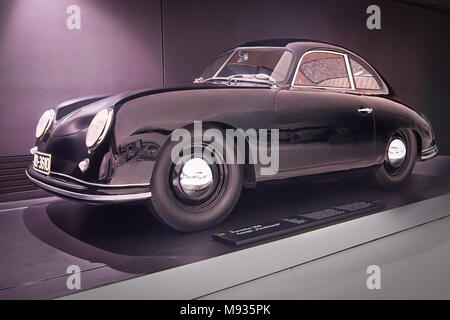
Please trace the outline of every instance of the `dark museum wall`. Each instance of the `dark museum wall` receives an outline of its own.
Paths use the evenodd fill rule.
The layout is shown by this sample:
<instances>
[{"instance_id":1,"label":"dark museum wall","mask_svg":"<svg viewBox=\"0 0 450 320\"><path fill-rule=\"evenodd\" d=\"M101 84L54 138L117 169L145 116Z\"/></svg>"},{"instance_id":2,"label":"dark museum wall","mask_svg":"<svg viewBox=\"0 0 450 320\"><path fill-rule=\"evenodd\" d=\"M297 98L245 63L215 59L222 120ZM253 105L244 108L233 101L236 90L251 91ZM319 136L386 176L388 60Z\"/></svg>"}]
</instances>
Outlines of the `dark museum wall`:
<instances>
[{"instance_id":1,"label":"dark museum wall","mask_svg":"<svg viewBox=\"0 0 450 320\"><path fill-rule=\"evenodd\" d=\"M43 111L65 100L79 96L117 92L162 84L161 29L161 18L160 0L148 1L129 0L125 1L108 0L1 0L0 11L0 156L20 155L26 154L34 142L35 127ZM74 3L81 8L81 30L69 30L66 26L66 21L70 15L65 10Z\"/></svg>"},{"instance_id":2,"label":"dark museum wall","mask_svg":"<svg viewBox=\"0 0 450 320\"><path fill-rule=\"evenodd\" d=\"M447 122L450 117L450 82L448 78L450 63L448 56L450 41L450 7L446 5L436 6L441 0L380 1L356 0L299 0L295 1L251 0L229 0L225 1L205 0L126 0L2 0L0 4L0 191L10 184L6 181L29 163L29 157L24 157L34 142L35 125L43 111L67 99L99 93L115 93L131 89L190 82L201 73L212 58L227 49L248 41L276 38L303 38L329 42L349 48L367 59L389 82L403 101L423 111L430 119L436 132L441 154L450 154L449 131ZM372 3L381 7L381 30L368 30L366 26L366 9ZM74 4L81 8L81 30L70 30L65 26L69 15L65 9Z\"/></svg>"}]
</instances>

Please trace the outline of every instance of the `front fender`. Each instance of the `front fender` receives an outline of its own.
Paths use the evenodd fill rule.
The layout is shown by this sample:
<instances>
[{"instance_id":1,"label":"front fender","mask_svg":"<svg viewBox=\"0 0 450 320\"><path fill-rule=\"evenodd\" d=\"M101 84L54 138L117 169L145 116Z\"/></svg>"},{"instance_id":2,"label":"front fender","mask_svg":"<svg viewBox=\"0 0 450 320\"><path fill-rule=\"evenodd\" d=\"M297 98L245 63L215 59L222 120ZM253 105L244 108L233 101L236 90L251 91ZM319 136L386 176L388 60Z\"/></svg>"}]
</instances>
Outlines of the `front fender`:
<instances>
[{"instance_id":1,"label":"front fender","mask_svg":"<svg viewBox=\"0 0 450 320\"><path fill-rule=\"evenodd\" d=\"M222 124L227 127L247 129L270 129L273 125L273 98L276 90L268 88L217 88L215 89L206 89L165 92L141 97L127 102L116 111L113 136L115 155L115 163L111 183L148 183L151 179L153 168L159 153L175 129L187 127L196 121Z\"/></svg>"}]
</instances>

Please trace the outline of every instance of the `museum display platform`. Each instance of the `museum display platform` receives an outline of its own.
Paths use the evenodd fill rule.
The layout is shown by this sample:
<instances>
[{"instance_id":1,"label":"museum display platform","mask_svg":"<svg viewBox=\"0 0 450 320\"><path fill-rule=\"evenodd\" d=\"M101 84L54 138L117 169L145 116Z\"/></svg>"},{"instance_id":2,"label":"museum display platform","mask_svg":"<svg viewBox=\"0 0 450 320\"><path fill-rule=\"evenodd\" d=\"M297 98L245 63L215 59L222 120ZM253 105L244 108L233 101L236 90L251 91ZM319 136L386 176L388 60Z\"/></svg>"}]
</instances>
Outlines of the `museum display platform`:
<instances>
[{"instance_id":1,"label":"museum display platform","mask_svg":"<svg viewBox=\"0 0 450 320\"><path fill-rule=\"evenodd\" d=\"M195 298L282 270L450 215L450 156L440 156L426 162L418 162L414 173L407 184L392 190L381 190L368 182L364 173L339 177L322 177L317 180L263 184L259 189L244 190L240 200L232 215L220 226L204 231L188 234L176 232L158 223L139 205L91 206L54 197L0 204L0 299L93 298ZM218 241L212 236L234 230L240 230L275 220L299 215L314 218L312 213L361 202L376 204L368 210L325 216L320 222L284 233L279 233L237 246ZM66 285L67 277L66 270L72 264L81 268L81 290L69 290Z\"/></svg>"}]
</instances>

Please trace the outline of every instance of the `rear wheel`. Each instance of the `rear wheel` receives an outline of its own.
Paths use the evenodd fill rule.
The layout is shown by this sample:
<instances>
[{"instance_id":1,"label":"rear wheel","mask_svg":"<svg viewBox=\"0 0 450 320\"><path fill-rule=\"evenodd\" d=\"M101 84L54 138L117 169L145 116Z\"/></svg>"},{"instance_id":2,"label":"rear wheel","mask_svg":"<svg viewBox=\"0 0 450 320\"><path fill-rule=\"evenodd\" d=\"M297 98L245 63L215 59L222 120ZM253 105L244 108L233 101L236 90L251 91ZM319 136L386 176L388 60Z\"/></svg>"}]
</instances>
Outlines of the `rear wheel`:
<instances>
[{"instance_id":1,"label":"rear wheel","mask_svg":"<svg viewBox=\"0 0 450 320\"><path fill-rule=\"evenodd\" d=\"M151 185L152 197L147 204L158 219L174 229L185 232L190 232L207 228L219 224L229 215L235 206L241 193L243 181L243 172L241 165L225 163L225 154L231 151L229 146L221 142L196 145L191 140L183 145L184 150L190 149L190 153L183 155L180 148L179 158L174 163L171 156L173 148L180 142L174 141L167 144L158 160L154 170Z\"/></svg>"},{"instance_id":2,"label":"rear wheel","mask_svg":"<svg viewBox=\"0 0 450 320\"><path fill-rule=\"evenodd\" d=\"M417 155L417 142L414 133L409 129L400 129L392 135L386 147L384 161L373 173L373 176L380 186L384 188L389 188L397 184L404 182L410 175L414 167Z\"/></svg>"}]
</instances>

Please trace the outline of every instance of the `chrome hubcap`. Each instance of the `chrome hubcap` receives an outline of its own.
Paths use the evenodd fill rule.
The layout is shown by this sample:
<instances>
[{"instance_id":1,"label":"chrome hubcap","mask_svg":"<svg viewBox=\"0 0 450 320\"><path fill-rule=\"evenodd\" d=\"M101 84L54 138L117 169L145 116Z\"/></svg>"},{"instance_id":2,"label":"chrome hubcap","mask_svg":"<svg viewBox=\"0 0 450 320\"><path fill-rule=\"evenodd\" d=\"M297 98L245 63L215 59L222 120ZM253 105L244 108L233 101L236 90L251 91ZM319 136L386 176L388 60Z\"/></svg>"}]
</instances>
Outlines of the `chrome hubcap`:
<instances>
[{"instance_id":1,"label":"chrome hubcap","mask_svg":"<svg viewBox=\"0 0 450 320\"><path fill-rule=\"evenodd\" d=\"M228 166L216 161L216 158L212 158L212 152L203 152L203 150L210 150L202 146L202 151L198 151L182 157L176 163L171 166L169 173L169 186L175 201L180 206L191 212L203 212L214 207L217 202L221 199L226 189L228 181ZM215 153L218 159L222 159L221 153Z\"/></svg>"},{"instance_id":2,"label":"chrome hubcap","mask_svg":"<svg viewBox=\"0 0 450 320\"><path fill-rule=\"evenodd\" d=\"M391 141L389 145L387 155L390 165L396 168L400 167L404 161L406 157L406 147L404 141L396 138Z\"/></svg>"},{"instance_id":3,"label":"chrome hubcap","mask_svg":"<svg viewBox=\"0 0 450 320\"><path fill-rule=\"evenodd\" d=\"M195 158L187 161L182 168L180 176L180 184L182 189L186 194L190 194L201 191L209 187L213 182L213 177L212 172L210 167L206 161L200 158Z\"/></svg>"}]
</instances>

